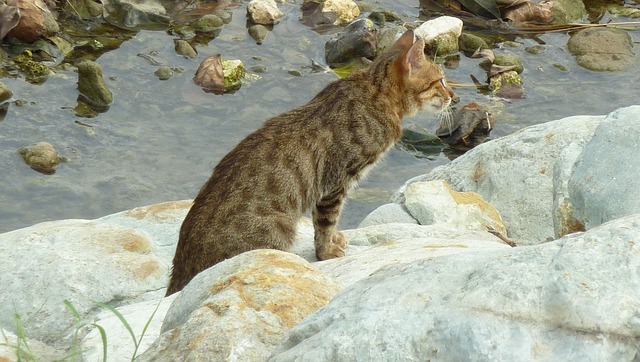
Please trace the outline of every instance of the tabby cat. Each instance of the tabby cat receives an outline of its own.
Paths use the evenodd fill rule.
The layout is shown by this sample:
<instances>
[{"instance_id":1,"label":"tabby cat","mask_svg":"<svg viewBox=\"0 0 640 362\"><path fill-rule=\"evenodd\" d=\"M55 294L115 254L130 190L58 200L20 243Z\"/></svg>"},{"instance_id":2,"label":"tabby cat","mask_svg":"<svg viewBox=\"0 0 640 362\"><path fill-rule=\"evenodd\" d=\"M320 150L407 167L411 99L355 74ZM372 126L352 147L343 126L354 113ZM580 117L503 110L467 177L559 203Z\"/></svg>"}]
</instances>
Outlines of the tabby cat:
<instances>
[{"instance_id":1,"label":"tabby cat","mask_svg":"<svg viewBox=\"0 0 640 362\"><path fill-rule=\"evenodd\" d=\"M365 69L355 71L347 77L331 83L306 104L267 120L262 126L243 140L220 161L196 198L181 228L167 295L180 291L198 273L219 262L249 250L266 248L287 250L294 240L297 222L305 212L311 209L315 234L314 241L317 258L323 260L344 256L345 238L336 228L347 192L401 138L401 119L422 109L437 113L449 107L454 92L447 86L442 69L425 57L423 40L414 41L414 31L407 31L398 39L389 52L383 54Z\"/></svg>"}]
</instances>

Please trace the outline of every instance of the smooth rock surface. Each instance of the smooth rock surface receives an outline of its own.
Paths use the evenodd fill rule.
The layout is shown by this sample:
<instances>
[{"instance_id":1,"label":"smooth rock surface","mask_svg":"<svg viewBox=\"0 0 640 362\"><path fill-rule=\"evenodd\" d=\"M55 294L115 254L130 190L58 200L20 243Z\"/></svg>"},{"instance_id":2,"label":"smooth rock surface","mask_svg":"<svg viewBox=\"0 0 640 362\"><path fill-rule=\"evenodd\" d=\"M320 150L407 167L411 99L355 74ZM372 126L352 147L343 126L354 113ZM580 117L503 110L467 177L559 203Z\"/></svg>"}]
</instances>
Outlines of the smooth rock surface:
<instances>
[{"instance_id":1,"label":"smooth rock surface","mask_svg":"<svg viewBox=\"0 0 640 362\"><path fill-rule=\"evenodd\" d=\"M498 361L569 360L592 361L637 359L640 326L640 215L633 215L595 228L583 234L574 234L550 243L536 246L460 253L455 255L395 264L379 270L340 293L326 307L311 315L290 331L274 352L270 361L440 361L494 360Z\"/></svg>"},{"instance_id":2,"label":"smooth rock surface","mask_svg":"<svg viewBox=\"0 0 640 362\"><path fill-rule=\"evenodd\" d=\"M632 106L617 110L608 115L599 125L590 141L586 144L578 159L568 182L571 208L573 218L589 229L608 221L632 214L640 212L640 143L640 106Z\"/></svg>"}]
</instances>

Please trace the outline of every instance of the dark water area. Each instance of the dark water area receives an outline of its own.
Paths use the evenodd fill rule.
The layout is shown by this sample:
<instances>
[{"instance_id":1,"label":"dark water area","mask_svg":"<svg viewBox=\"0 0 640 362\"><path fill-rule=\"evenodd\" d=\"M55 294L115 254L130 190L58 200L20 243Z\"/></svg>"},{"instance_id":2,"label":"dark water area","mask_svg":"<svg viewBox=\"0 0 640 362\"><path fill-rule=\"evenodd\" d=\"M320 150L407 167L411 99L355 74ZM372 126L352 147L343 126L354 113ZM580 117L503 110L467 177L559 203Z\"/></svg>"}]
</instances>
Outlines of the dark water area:
<instances>
[{"instance_id":1,"label":"dark water area","mask_svg":"<svg viewBox=\"0 0 640 362\"><path fill-rule=\"evenodd\" d=\"M23 100L21 107L12 102L0 126L0 233L45 221L72 218L91 219L139 206L167 201L193 198L216 164L235 144L269 117L306 102L337 76L331 72L312 71L312 60L324 64L323 47L333 33L319 34L299 22L301 1L278 5L285 15L260 46L248 35L245 4L233 10L233 20L223 27L219 37L197 48L199 55L194 59L187 59L174 53L174 36L162 31L140 31L120 46L97 58L115 100L108 111L90 119L75 116L77 72L59 70L42 84L35 85L18 78L1 79L14 93L13 100ZM507 135L528 126L573 115L602 115L620 107L639 103L640 63L637 58L629 69L621 72L594 72L580 68L566 48L569 35L564 32L537 35L546 50L540 54L528 54L523 48L540 42L526 37L511 37L520 46L503 45L493 50L516 54L524 64L523 80L526 98L516 100L504 100L483 94L473 87L454 87L462 103L476 101L492 105L498 112L492 138ZM355 227L369 211L388 201L390 195L408 179L451 161L442 154L417 158L396 147L369 175L352 194L343 215L342 228ZM219 52L225 59L241 59L246 67L263 66L268 70L233 94L217 95L205 93L191 80L202 59ZM41 174L28 167L17 152L19 148L41 141L49 142L69 161L60 165L52 176ZM471 84L470 74L484 81L487 73L478 66L479 60L461 56L458 68L444 70L450 82ZM417 22L421 17L418 1L385 1L378 4ZM153 73L158 67L137 54L150 55L161 64L182 70L167 81L160 81ZM434 115L420 114L405 120L405 125L434 131L438 124ZM635 46L640 38L640 31L630 30ZM302 76L289 74L293 70L300 72Z\"/></svg>"}]
</instances>

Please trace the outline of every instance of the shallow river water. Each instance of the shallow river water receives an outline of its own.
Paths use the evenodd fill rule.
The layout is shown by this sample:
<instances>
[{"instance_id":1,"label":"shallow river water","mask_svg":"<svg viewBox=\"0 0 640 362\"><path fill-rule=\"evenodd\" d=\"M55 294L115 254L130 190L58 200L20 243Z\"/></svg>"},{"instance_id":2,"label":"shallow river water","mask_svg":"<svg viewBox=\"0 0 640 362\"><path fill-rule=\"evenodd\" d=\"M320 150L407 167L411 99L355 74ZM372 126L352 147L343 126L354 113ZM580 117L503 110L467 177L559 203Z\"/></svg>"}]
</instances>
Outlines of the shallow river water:
<instances>
[{"instance_id":1,"label":"shallow river water","mask_svg":"<svg viewBox=\"0 0 640 362\"><path fill-rule=\"evenodd\" d=\"M109 110L92 119L75 117L77 73L59 71L42 85L33 85L20 78L1 79L14 93L13 99L27 101L22 107L12 103L0 125L0 233L44 221L71 218L90 219L139 206L166 201L193 198L220 158L268 117L306 102L336 76L330 72L311 72L311 59L323 64L323 46L333 34L318 34L299 22L301 1L279 5L286 15L259 46L246 31L245 4L233 10L233 21L223 27L221 34L207 45L198 47L198 58L186 59L175 53L172 35L162 31L141 31L118 48L98 58L115 100ZM539 34L546 51L536 55L526 53L523 47L538 44L529 38L511 37L524 46L495 49L518 55L524 64L525 99L505 101L480 94L474 87L459 87L454 89L463 104L473 101L493 104L500 110L491 138L504 136L527 126L578 114L605 114L619 107L639 103L640 63L637 58L629 70L613 73L599 73L581 69L566 49L568 33ZM391 194L408 179L451 161L442 154L428 158L416 158L396 147L378 166L351 196L343 215L342 227L354 227L374 208L386 202ZM204 93L191 80L202 59L217 53L228 59L241 59L247 67L263 64L268 71L235 93L219 96ZM54 175L39 174L27 166L16 151L20 148L41 141L48 141L69 161L60 165ZM462 56L459 67L444 70L450 82L471 83L470 73L484 81L486 73L478 66L479 60ZM406 18L419 20L418 0L386 0L379 3ZM153 73L158 67L137 54L154 54L153 58L164 65L184 69L167 81L160 81ZM405 120L405 124L435 131L435 116L422 114ZM629 31L637 45L640 31ZM560 70L551 64L562 64L567 70ZM290 75L291 70L298 70L303 76Z\"/></svg>"}]
</instances>

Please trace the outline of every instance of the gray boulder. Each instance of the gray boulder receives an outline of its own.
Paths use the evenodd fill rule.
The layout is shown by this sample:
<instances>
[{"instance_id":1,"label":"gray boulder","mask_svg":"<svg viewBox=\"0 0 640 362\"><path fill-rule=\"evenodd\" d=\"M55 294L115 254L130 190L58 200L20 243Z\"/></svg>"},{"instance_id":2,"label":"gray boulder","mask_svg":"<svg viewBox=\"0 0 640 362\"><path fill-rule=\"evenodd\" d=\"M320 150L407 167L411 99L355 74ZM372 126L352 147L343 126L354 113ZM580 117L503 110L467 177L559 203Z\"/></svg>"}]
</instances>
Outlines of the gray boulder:
<instances>
[{"instance_id":1,"label":"gray boulder","mask_svg":"<svg viewBox=\"0 0 640 362\"><path fill-rule=\"evenodd\" d=\"M581 66L587 69L597 71L620 71L628 68L633 62L635 58L633 51L633 42L631 37L625 30L610 28L589 28L578 31L572 35L567 44L569 50L576 58L577 63Z\"/></svg>"},{"instance_id":2,"label":"gray boulder","mask_svg":"<svg viewBox=\"0 0 640 362\"><path fill-rule=\"evenodd\" d=\"M638 358L638 337L640 333L640 243L634 242L640 232L640 215L633 215L595 228L583 234L572 234L556 241L536 246L469 252L435 258L422 258L413 262L392 264L375 272L340 293L324 308L308 317L290 331L272 354L270 361L458 361L481 360L514 361L551 360L557 361L578 360L582 361L633 360Z\"/></svg>"},{"instance_id":3,"label":"gray boulder","mask_svg":"<svg viewBox=\"0 0 640 362\"><path fill-rule=\"evenodd\" d=\"M640 152L640 106L633 106L617 110L608 115L598 126L593 137L584 147L568 180L569 201L573 219L589 229L608 221L632 214L640 212L640 160L638 156Z\"/></svg>"},{"instance_id":4,"label":"gray boulder","mask_svg":"<svg viewBox=\"0 0 640 362\"><path fill-rule=\"evenodd\" d=\"M429 173L410 180L394 195L393 201L401 203L405 201L404 191L410 184L420 181L444 179L454 190L477 192L499 211L510 237L520 245L536 244L553 238L555 234L552 215L553 205L553 173L556 160L562 151L572 143L583 144L587 142L604 116L574 116L529 127L510 135L481 144L449 164L438 167Z\"/></svg>"}]
</instances>

